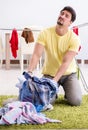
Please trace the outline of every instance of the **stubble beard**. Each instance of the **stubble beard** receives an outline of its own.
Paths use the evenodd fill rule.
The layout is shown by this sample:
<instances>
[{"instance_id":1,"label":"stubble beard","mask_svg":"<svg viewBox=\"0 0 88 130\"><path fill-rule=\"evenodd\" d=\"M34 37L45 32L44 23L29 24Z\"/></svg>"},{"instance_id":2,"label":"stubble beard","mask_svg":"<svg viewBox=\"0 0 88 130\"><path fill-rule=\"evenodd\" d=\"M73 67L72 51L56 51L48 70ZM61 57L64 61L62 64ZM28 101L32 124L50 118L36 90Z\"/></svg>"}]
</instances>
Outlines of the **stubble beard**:
<instances>
[{"instance_id":1,"label":"stubble beard","mask_svg":"<svg viewBox=\"0 0 88 130\"><path fill-rule=\"evenodd\" d=\"M57 21L57 24L61 26L63 26L63 24L61 22Z\"/></svg>"}]
</instances>

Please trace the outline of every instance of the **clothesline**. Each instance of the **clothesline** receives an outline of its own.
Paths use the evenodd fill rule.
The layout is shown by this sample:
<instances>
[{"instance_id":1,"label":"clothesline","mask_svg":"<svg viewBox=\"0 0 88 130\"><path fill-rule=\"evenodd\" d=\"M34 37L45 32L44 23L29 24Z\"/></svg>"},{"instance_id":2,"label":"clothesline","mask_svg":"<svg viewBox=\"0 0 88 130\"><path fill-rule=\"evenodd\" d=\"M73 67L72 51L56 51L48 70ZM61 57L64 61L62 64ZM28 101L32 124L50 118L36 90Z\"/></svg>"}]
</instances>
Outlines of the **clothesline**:
<instances>
[{"instance_id":1,"label":"clothesline","mask_svg":"<svg viewBox=\"0 0 88 130\"><path fill-rule=\"evenodd\" d=\"M22 30L27 31L40 31L40 29L30 29L32 28L26 29L20 29L12 28L14 29L8 28L0 28L0 30L11 31L9 30L13 31L11 30L16 29L18 31L24 31Z\"/></svg>"},{"instance_id":2,"label":"clothesline","mask_svg":"<svg viewBox=\"0 0 88 130\"><path fill-rule=\"evenodd\" d=\"M88 23L83 23L83 24L76 25L72 27L72 29L78 27L78 28L81 28L81 27L88 26ZM17 31L22 31L25 30L25 31L29 31L31 29L32 31L40 31L40 29L31 29L31 28L30 29L16 29ZM14 30L10 28L0 28L0 30L7 30L10 31L11 30ZM15 28L14 29L15 29Z\"/></svg>"},{"instance_id":3,"label":"clothesline","mask_svg":"<svg viewBox=\"0 0 88 130\"><path fill-rule=\"evenodd\" d=\"M88 26L88 23L82 23L84 24L80 24L72 27L72 29L77 27L80 28L86 26Z\"/></svg>"}]
</instances>

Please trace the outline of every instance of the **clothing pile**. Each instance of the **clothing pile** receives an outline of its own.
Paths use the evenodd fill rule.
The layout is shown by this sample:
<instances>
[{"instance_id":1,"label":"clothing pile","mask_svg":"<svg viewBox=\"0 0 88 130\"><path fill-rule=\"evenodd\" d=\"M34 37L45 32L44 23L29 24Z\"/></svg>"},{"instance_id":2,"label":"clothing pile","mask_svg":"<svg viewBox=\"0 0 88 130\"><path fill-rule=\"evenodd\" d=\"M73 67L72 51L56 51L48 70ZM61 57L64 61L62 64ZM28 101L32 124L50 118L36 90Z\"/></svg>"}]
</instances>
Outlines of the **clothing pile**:
<instances>
[{"instance_id":1,"label":"clothing pile","mask_svg":"<svg viewBox=\"0 0 88 130\"><path fill-rule=\"evenodd\" d=\"M43 111L46 110L52 110L53 108L52 104L51 104L55 99L58 92L58 84L54 81L48 78L43 78L45 77L39 78L35 76L33 76L33 77L28 74L27 72L23 72L23 74L18 78L19 82L15 85L19 88L19 100L22 101L27 102L31 102L36 108L37 112Z\"/></svg>"},{"instance_id":2,"label":"clothing pile","mask_svg":"<svg viewBox=\"0 0 88 130\"><path fill-rule=\"evenodd\" d=\"M60 123L61 121L59 120L51 119L45 116L45 114L42 114L41 111L46 110L51 110L53 107L51 103L50 102L52 101L53 97L55 97L58 91L57 83L50 79L46 78L42 78L32 77L26 72L25 72L18 78L19 82L15 85L19 88L19 99L20 100L16 101L9 102L2 107L0 109L0 125L4 125L4 124L8 125L13 124L44 124L50 122L55 122Z\"/></svg>"},{"instance_id":3,"label":"clothing pile","mask_svg":"<svg viewBox=\"0 0 88 130\"><path fill-rule=\"evenodd\" d=\"M25 102L15 101L11 103L9 103L3 107L1 108L0 109L0 125L4 125L7 124L5 125L16 124L44 124L50 122L58 122L58 123L62 121L58 120L56 120L48 118L43 114L42 113L38 113L35 108L35 107L32 103L28 102Z\"/></svg>"}]
</instances>

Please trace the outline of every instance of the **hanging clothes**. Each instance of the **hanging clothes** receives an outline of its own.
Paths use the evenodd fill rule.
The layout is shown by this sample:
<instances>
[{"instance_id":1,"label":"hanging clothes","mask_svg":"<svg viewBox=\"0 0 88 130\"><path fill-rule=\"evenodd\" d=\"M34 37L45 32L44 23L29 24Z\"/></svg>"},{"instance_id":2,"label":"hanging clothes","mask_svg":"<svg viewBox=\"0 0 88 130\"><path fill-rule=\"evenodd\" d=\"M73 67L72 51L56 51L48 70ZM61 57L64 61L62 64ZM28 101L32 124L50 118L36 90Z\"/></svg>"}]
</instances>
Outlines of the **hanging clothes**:
<instances>
[{"instance_id":1,"label":"hanging clothes","mask_svg":"<svg viewBox=\"0 0 88 130\"><path fill-rule=\"evenodd\" d=\"M79 31L77 26L74 26L73 28L73 32L77 35L79 35ZM79 52L81 50L81 46L79 46Z\"/></svg>"},{"instance_id":2,"label":"hanging clothes","mask_svg":"<svg viewBox=\"0 0 88 130\"><path fill-rule=\"evenodd\" d=\"M24 28L24 29L21 35L25 40L27 44L31 42L34 42L34 37L31 29L27 28Z\"/></svg>"},{"instance_id":3,"label":"hanging clothes","mask_svg":"<svg viewBox=\"0 0 88 130\"><path fill-rule=\"evenodd\" d=\"M11 48L12 55L15 59L17 56L18 44L18 34L16 29L13 29L12 32L10 42L9 40Z\"/></svg>"},{"instance_id":4,"label":"hanging clothes","mask_svg":"<svg viewBox=\"0 0 88 130\"><path fill-rule=\"evenodd\" d=\"M78 27L76 26L73 27L73 32L78 35L79 31L78 33Z\"/></svg>"}]
</instances>

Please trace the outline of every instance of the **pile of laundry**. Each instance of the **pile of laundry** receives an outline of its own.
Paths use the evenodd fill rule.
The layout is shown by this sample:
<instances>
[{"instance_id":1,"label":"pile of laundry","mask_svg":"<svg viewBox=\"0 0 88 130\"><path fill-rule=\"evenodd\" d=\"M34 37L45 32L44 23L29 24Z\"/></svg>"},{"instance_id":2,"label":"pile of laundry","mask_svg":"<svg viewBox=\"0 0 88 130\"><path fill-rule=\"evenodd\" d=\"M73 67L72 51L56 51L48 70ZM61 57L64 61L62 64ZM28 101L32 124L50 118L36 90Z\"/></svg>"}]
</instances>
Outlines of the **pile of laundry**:
<instances>
[{"instance_id":1,"label":"pile of laundry","mask_svg":"<svg viewBox=\"0 0 88 130\"><path fill-rule=\"evenodd\" d=\"M56 122L60 123L61 121L59 120L51 119L45 116L46 115L40 112L47 110L51 110L53 109L53 105L51 103L53 99L54 101L58 92L58 87L57 83L52 80L48 78L43 78L45 77L40 78L33 76L35 77L30 76L27 72L23 72L23 74L18 78L19 82L15 86L19 88L19 96L17 101L12 100L14 101L9 102L2 107L0 109L0 124L2 125L7 124L5 125L16 124L44 124L50 122Z\"/></svg>"},{"instance_id":2,"label":"pile of laundry","mask_svg":"<svg viewBox=\"0 0 88 130\"><path fill-rule=\"evenodd\" d=\"M3 107L1 108L0 109L0 125L4 125L7 124L5 125L16 124L44 124L50 122L60 122L62 121L50 119L45 116L44 114L40 113L37 112L34 105L32 103L28 102L15 101L11 103L9 103Z\"/></svg>"},{"instance_id":3,"label":"pile of laundry","mask_svg":"<svg viewBox=\"0 0 88 130\"><path fill-rule=\"evenodd\" d=\"M37 112L43 111L46 110L51 110L53 109L53 105L50 103L53 103L55 100L59 90L58 91L58 86L57 82L56 82L49 78L44 78L46 77L39 78L35 76L30 76L27 72L23 72L23 74L22 75L18 77L19 82L15 85L19 88L19 99L20 101L31 102L36 108Z\"/></svg>"}]
</instances>

